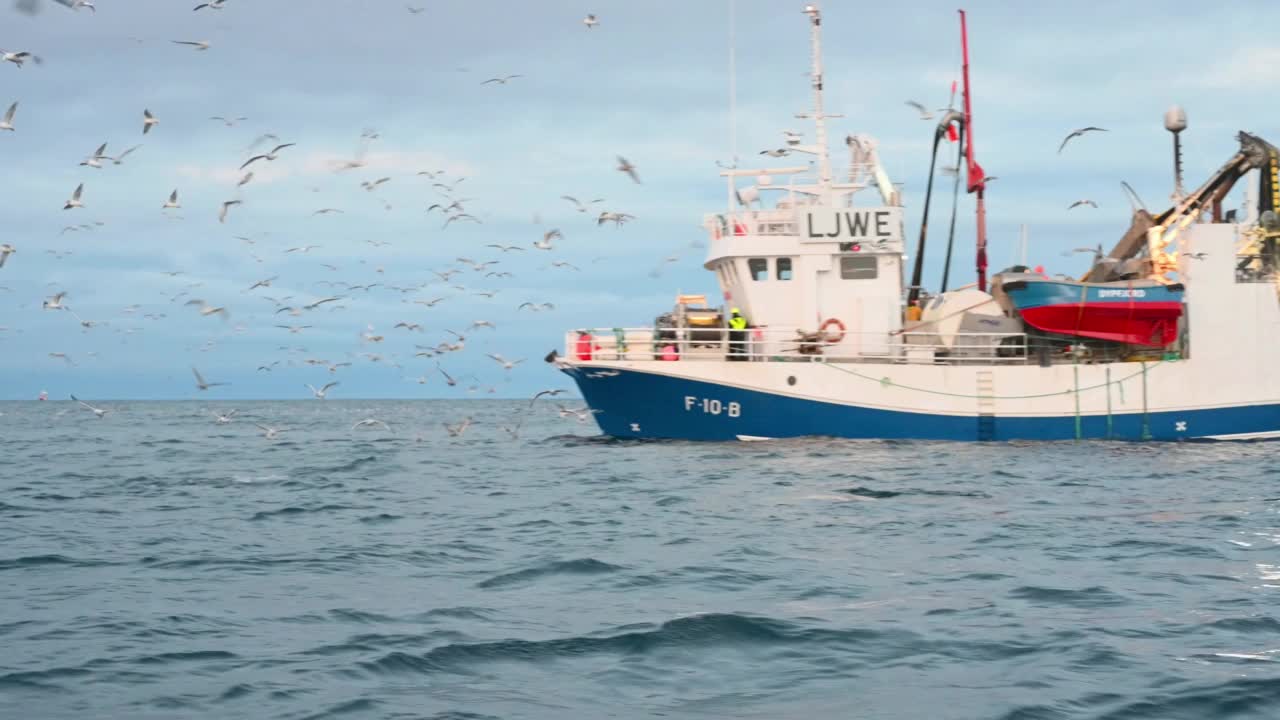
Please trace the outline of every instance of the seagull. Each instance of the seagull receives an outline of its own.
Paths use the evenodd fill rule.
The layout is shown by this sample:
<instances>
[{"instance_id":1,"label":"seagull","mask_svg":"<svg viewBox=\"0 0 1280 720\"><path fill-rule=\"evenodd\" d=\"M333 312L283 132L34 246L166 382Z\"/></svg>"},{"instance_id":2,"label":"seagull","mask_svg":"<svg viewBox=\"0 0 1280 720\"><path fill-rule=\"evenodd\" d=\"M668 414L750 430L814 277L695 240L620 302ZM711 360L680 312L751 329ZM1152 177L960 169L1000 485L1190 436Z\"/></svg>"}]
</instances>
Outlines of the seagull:
<instances>
[{"instance_id":1,"label":"seagull","mask_svg":"<svg viewBox=\"0 0 1280 720\"><path fill-rule=\"evenodd\" d=\"M144 109L144 118L143 135L147 134L153 126L159 124L159 120L147 109Z\"/></svg>"},{"instance_id":2,"label":"seagull","mask_svg":"<svg viewBox=\"0 0 1280 720\"><path fill-rule=\"evenodd\" d=\"M260 159L271 161L278 159L278 153L283 149L296 145L296 143L288 143L277 145L274 149L267 153L254 156L245 162L240 168L242 170L252 163Z\"/></svg>"},{"instance_id":3,"label":"seagull","mask_svg":"<svg viewBox=\"0 0 1280 720\"><path fill-rule=\"evenodd\" d=\"M488 354L487 356L500 364L504 370L511 370L515 368L515 366L524 361L524 359L520 359L512 361L507 360L499 354Z\"/></svg>"},{"instance_id":4,"label":"seagull","mask_svg":"<svg viewBox=\"0 0 1280 720\"><path fill-rule=\"evenodd\" d=\"M250 292L260 287L271 287L271 282L279 278L276 276L272 276L272 277L265 279L256 282L247 289L246 292Z\"/></svg>"},{"instance_id":5,"label":"seagull","mask_svg":"<svg viewBox=\"0 0 1280 720\"><path fill-rule=\"evenodd\" d=\"M195 305L199 307L199 313L203 316L208 316L218 314L222 316L224 321L228 319L228 314L225 307L214 307L207 304L204 300L198 299L192 299L183 304L189 306Z\"/></svg>"},{"instance_id":6,"label":"seagull","mask_svg":"<svg viewBox=\"0 0 1280 720\"><path fill-rule=\"evenodd\" d=\"M493 322L486 320L474 320L470 326L471 329L479 329L485 327L496 330L496 326Z\"/></svg>"},{"instance_id":7,"label":"seagull","mask_svg":"<svg viewBox=\"0 0 1280 720\"><path fill-rule=\"evenodd\" d=\"M1075 207L1085 205L1090 206L1096 209L1098 207L1097 203L1091 200L1087 199L1081 199L1083 200L1078 200L1071 204L1068 208L1068 210L1075 208Z\"/></svg>"},{"instance_id":8,"label":"seagull","mask_svg":"<svg viewBox=\"0 0 1280 720\"><path fill-rule=\"evenodd\" d=\"M97 408L85 402L80 400L73 394L70 396L72 400L78 403L85 408L93 412L98 419L102 419L110 410Z\"/></svg>"},{"instance_id":9,"label":"seagull","mask_svg":"<svg viewBox=\"0 0 1280 720\"><path fill-rule=\"evenodd\" d=\"M451 425L447 423L443 424L447 431L451 437L459 437L465 433L472 423L471 417L466 417L461 422Z\"/></svg>"},{"instance_id":10,"label":"seagull","mask_svg":"<svg viewBox=\"0 0 1280 720\"><path fill-rule=\"evenodd\" d=\"M264 431L264 438L269 440L276 439L281 432L284 432L284 429L271 428L257 423L255 423L255 426Z\"/></svg>"},{"instance_id":11,"label":"seagull","mask_svg":"<svg viewBox=\"0 0 1280 720\"><path fill-rule=\"evenodd\" d=\"M523 75L515 74L501 77L495 77L484 81L480 84L497 83L505 85L512 79L523 77Z\"/></svg>"},{"instance_id":12,"label":"seagull","mask_svg":"<svg viewBox=\"0 0 1280 720\"><path fill-rule=\"evenodd\" d=\"M386 422L372 418L366 418L355 423L350 429L354 430L360 427L374 427L381 426L389 432L392 431L390 426Z\"/></svg>"},{"instance_id":13,"label":"seagull","mask_svg":"<svg viewBox=\"0 0 1280 720\"><path fill-rule=\"evenodd\" d=\"M198 51L207 51L211 46L208 41L171 41L175 44L178 44L192 46Z\"/></svg>"},{"instance_id":14,"label":"seagull","mask_svg":"<svg viewBox=\"0 0 1280 720\"><path fill-rule=\"evenodd\" d=\"M48 299L42 301L42 309L49 310L61 310L66 307L61 303L67 294L66 291L60 291Z\"/></svg>"},{"instance_id":15,"label":"seagull","mask_svg":"<svg viewBox=\"0 0 1280 720\"><path fill-rule=\"evenodd\" d=\"M141 147L140 145L138 146L134 146L126 150L117 157L112 157L104 156L100 159L107 159L111 160L113 164L118 166L123 164L124 160L127 156Z\"/></svg>"},{"instance_id":16,"label":"seagull","mask_svg":"<svg viewBox=\"0 0 1280 720\"><path fill-rule=\"evenodd\" d=\"M345 298L341 297L326 297L315 302L308 304L303 307L304 310L312 310L326 303L339 301Z\"/></svg>"},{"instance_id":17,"label":"seagull","mask_svg":"<svg viewBox=\"0 0 1280 720\"><path fill-rule=\"evenodd\" d=\"M393 326L393 329L402 327L409 331L414 332L414 331L421 332L423 328L421 324L402 321Z\"/></svg>"},{"instance_id":18,"label":"seagull","mask_svg":"<svg viewBox=\"0 0 1280 720\"><path fill-rule=\"evenodd\" d=\"M485 246L487 247L494 248L499 250L504 253L514 251L519 251L523 252L525 250L518 246L512 246L497 244L490 244Z\"/></svg>"},{"instance_id":19,"label":"seagull","mask_svg":"<svg viewBox=\"0 0 1280 720\"><path fill-rule=\"evenodd\" d=\"M778 149L760 151L759 155L767 155L771 157L778 158L788 156L791 152L791 150L786 148L782 148Z\"/></svg>"},{"instance_id":20,"label":"seagull","mask_svg":"<svg viewBox=\"0 0 1280 720\"><path fill-rule=\"evenodd\" d=\"M614 222L616 227L619 227L630 220L634 219L634 216L626 213L604 211L597 217L597 227L603 224L610 221Z\"/></svg>"},{"instance_id":21,"label":"seagull","mask_svg":"<svg viewBox=\"0 0 1280 720\"><path fill-rule=\"evenodd\" d=\"M245 117L228 118L221 116L211 116L209 120L217 120L223 122L226 127L234 127L236 123L247 120L249 119Z\"/></svg>"},{"instance_id":22,"label":"seagull","mask_svg":"<svg viewBox=\"0 0 1280 720\"><path fill-rule=\"evenodd\" d=\"M547 390L543 390L537 393L532 397L530 407L540 398L545 396L549 397L563 394L569 391L562 389L549 389Z\"/></svg>"},{"instance_id":23,"label":"seagull","mask_svg":"<svg viewBox=\"0 0 1280 720\"><path fill-rule=\"evenodd\" d=\"M230 207L237 205L242 204L242 200L232 200L230 201L226 201L221 204L218 217L220 223L225 223L226 218Z\"/></svg>"},{"instance_id":24,"label":"seagull","mask_svg":"<svg viewBox=\"0 0 1280 720\"><path fill-rule=\"evenodd\" d=\"M80 8L87 8L96 14L96 6L89 0L74 0L70 7L75 11L78 12Z\"/></svg>"},{"instance_id":25,"label":"seagull","mask_svg":"<svg viewBox=\"0 0 1280 720\"><path fill-rule=\"evenodd\" d=\"M626 173L634 182L638 184L641 182L638 177L635 166L630 163L623 157L619 155L617 157L618 165L616 169L621 172Z\"/></svg>"},{"instance_id":26,"label":"seagull","mask_svg":"<svg viewBox=\"0 0 1280 720\"><path fill-rule=\"evenodd\" d=\"M178 190L174 189L167 200L162 207L162 209L180 209L181 205L179 201Z\"/></svg>"},{"instance_id":27,"label":"seagull","mask_svg":"<svg viewBox=\"0 0 1280 720\"><path fill-rule=\"evenodd\" d=\"M8 257L16 252L16 250L12 244L5 243L0 245L0 268L3 268Z\"/></svg>"},{"instance_id":28,"label":"seagull","mask_svg":"<svg viewBox=\"0 0 1280 720\"><path fill-rule=\"evenodd\" d=\"M391 177L383 177L373 181L363 181L360 186L371 193L374 190L380 185L390 181Z\"/></svg>"},{"instance_id":29,"label":"seagull","mask_svg":"<svg viewBox=\"0 0 1280 720\"><path fill-rule=\"evenodd\" d=\"M437 363L437 369L442 375L445 379L447 385L451 386L456 386L457 381L451 376Z\"/></svg>"},{"instance_id":30,"label":"seagull","mask_svg":"<svg viewBox=\"0 0 1280 720\"><path fill-rule=\"evenodd\" d=\"M229 383L217 382L210 383L205 381L203 377L195 367L192 367L192 371L196 381L196 386L199 391L205 391L212 387L226 385Z\"/></svg>"},{"instance_id":31,"label":"seagull","mask_svg":"<svg viewBox=\"0 0 1280 720\"><path fill-rule=\"evenodd\" d=\"M312 212L313 216L316 215L332 214L334 213L343 214L342 210L335 208L323 208Z\"/></svg>"},{"instance_id":32,"label":"seagull","mask_svg":"<svg viewBox=\"0 0 1280 720\"><path fill-rule=\"evenodd\" d=\"M209 2L198 5L192 11L198 11L204 8L207 8L213 10L218 10L222 9L226 0L209 0Z\"/></svg>"},{"instance_id":33,"label":"seagull","mask_svg":"<svg viewBox=\"0 0 1280 720\"><path fill-rule=\"evenodd\" d=\"M0 49L0 61L12 62L20 69L27 60L31 60L38 64L42 64L42 59L26 51L9 52Z\"/></svg>"},{"instance_id":34,"label":"seagull","mask_svg":"<svg viewBox=\"0 0 1280 720\"><path fill-rule=\"evenodd\" d=\"M304 384L312 393L315 398L319 400L325 400L327 391L331 388L338 385L338 381L328 383L319 389L309 384Z\"/></svg>"},{"instance_id":35,"label":"seagull","mask_svg":"<svg viewBox=\"0 0 1280 720\"><path fill-rule=\"evenodd\" d=\"M565 261L555 261L551 263L552 267L562 268L566 268L577 271L581 269Z\"/></svg>"},{"instance_id":36,"label":"seagull","mask_svg":"<svg viewBox=\"0 0 1280 720\"><path fill-rule=\"evenodd\" d=\"M594 199L585 204L580 201L575 197L566 195L562 195L561 198L574 204L578 212L583 213L587 211L587 205L599 203L605 200L601 198Z\"/></svg>"},{"instance_id":37,"label":"seagull","mask_svg":"<svg viewBox=\"0 0 1280 720\"><path fill-rule=\"evenodd\" d=\"M83 191L84 185L82 182L74 191L71 197L64 206L63 210L68 210L76 208L84 208L81 199Z\"/></svg>"},{"instance_id":38,"label":"seagull","mask_svg":"<svg viewBox=\"0 0 1280 720\"><path fill-rule=\"evenodd\" d=\"M301 246L290 248L284 251L286 255L290 253L297 252L308 253L311 249L317 249L323 246L317 245L307 245L305 246Z\"/></svg>"},{"instance_id":39,"label":"seagull","mask_svg":"<svg viewBox=\"0 0 1280 720\"><path fill-rule=\"evenodd\" d=\"M587 14L582 22L588 30L593 28L600 23L599 22L595 14Z\"/></svg>"},{"instance_id":40,"label":"seagull","mask_svg":"<svg viewBox=\"0 0 1280 720\"><path fill-rule=\"evenodd\" d=\"M920 119L925 120L930 120L934 118L934 114L926 109L924 105L916 101L908 100L905 104L917 110L920 115Z\"/></svg>"},{"instance_id":41,"label":"seagull","mask_svg":"<svg viewBox=\"0 0 1280 720\"><path fill-rule=\"evenodd\" d=\"M562 405L557 405L558 411L561 418L575 417L580 423L584 423L594 414L601 411L586 407L579 409L574 409L568 408Z\"/></svg>"},{"instance_id":42,"label":"seagull","mask_svg":"<svg viewBox=\"0 0 1280 720\"><path fill-rule=\"evenodd\" d=\"M1067 144L1071 139L1082 135L1087 132L1096 131L1107 132L1107 129L1093 126L1086 127L1074 130L1063 140L1059 148L1058 153L1060 154Z\"/></svg>"},{"instance_id":43,"label":"seagull","mask_svg":"<svg viewBox=\"0 0 1280 720\"><path fill-rule=\"evenodd\" d=\"M562 239L562 233L557 229L552 229L546 232L545 232L541 241L535 241L533 245L536 249L547 250L552 250L552 240L557 239Z\"/></svg>"},{"instance_id":44,"label":"seagull","mask_svg":"<svg viewBox=\"0 0 1280 720\"><path fill-rule=\"evenodd\" d=\"M18 106L18 102L14 101L0 120L0 130L14 131L15 129L13 122Z\"/></svg>"},{"instance_id":45,"label":"seagull","mask_svg":"<svg viewBox=\"0 0 1280 720\"><path fill-rule=\"evenodd\" d=\"M410 14L416 15L424 12L426 8L423 7L407 6L407 9Z\"/></svg>"},{"instance_id":46,"label":"seagull","mask_svg":"<svg viewBox=\"0 0 1280 720\"><path fill-rule=\"evenodd\" d=\"M225 414L220 414L214 411L215 422L218 424L229 424L238 411L233 409Z\"/></svg>"},{"instance_id":47,"label":"seagull","mask_svg":"<svg viewBox=\"0 0 1280 720\"><path fill-rule=\"evenodd\" d=\"M95 152L79 164L82 166L87 166L100 169L102 166L100 160L109 159L105 154L107 143L102 143Z\"/></svg>"},{"instance_id":48,"label":"seagull","mask_svg":"<svg viewBox=\"0 0 1280 720\"><path fill-rule=\"evenodd\" d=\"M311 328L313 326L305 325L276 325L277 328L287 329L292 334L299 334L302 330Z\"/></svg>"}]
</instances>

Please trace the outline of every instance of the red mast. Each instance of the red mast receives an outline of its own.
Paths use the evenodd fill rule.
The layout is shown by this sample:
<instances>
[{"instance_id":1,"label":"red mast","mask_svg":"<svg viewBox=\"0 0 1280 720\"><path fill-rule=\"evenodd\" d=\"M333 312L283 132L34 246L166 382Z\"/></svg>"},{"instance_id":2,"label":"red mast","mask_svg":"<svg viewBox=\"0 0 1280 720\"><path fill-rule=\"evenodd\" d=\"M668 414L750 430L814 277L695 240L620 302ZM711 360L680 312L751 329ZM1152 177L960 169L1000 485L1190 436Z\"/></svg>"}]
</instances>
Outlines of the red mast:
<instances>
[{"instance_id":1,"label":"red mast","mask_svg":"<svg viewBox=\"0 0 1280 720\"><path fill-rule=\"evenodd\" d=\"M966 16L964 9L959 11L962 35L962 60L964 112L965 121L963 129L967 137L965 148L967 171L967 192L976 194L976 212L977 218L976 255L977 289L986 292L986 274L987 268L985 210L984 198L985 186L985 177L981 167L974 158L973 122L971 110L971 89L969 79L969 64Z\"/></svg>"}]
</instances>

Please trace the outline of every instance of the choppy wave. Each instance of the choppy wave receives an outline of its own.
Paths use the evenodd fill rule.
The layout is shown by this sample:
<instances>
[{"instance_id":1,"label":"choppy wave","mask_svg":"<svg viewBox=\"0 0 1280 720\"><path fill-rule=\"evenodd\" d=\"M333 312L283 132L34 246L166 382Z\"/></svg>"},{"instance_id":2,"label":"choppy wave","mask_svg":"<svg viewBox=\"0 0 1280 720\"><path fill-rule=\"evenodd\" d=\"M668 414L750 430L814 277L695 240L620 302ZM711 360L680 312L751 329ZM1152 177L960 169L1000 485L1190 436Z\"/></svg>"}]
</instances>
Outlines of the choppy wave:
<instances>
[{"instance_id":1,"label":"choppy wave","mask_svg":"<svg viewBox=\"0 0 1280 720\"><path fill-rule=\"evenodd\" d=\"M955 444L814 439L739 445L601 439L539 403L514 441L499 428L529 403L330 402L237 404L241 415L288 427L293 438L268 444L248 422L213 427L204 403L137 403L50 441L50 403L6 406L0 422L7 450L0 488L0 717L409 718L456 720L677 717L1084 720L1280 718L1280 564L1270 559L1280 535L1274 445ZM352 434L350 424L370 414L423 439ZM464 438L447 438L440 421L468 416L475 422Z\"/></svg>"}]
</instances>

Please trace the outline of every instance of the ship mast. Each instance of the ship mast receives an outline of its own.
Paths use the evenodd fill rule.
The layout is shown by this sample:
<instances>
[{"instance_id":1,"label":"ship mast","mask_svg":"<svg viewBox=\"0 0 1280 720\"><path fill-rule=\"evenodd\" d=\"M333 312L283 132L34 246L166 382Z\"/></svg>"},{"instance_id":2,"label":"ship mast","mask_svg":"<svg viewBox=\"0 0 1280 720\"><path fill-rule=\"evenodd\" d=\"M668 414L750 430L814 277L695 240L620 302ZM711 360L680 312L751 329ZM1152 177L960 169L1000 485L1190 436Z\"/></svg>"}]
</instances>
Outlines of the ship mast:
<instances>
[{"instance_id":1,"label":"ship mast","mask_svg":"<svg viewBox=\"0 0 1280 720\"><path fill-rule=\"evenodd\" d=\"M805 4L803 11L810 18L811 30L811 51L812 59L811 82L814 96L812 112L797 114L796 118L805 119L812 118L815 124L815 147L810 151L818 156L819 165L821 197L824 202L829 202L832 178L825 119L829 117L842 117L838 115L828 115L824 113L823 92L823 76L821 46L821 13L817 2Z\"/></svg>"},{"instance_id":2,"label":"ship mast","mask_svg":"<svg viewBox=\"0 0 1280 720\"><path fill-rule=\"evenodd\" d=\"M967 189L968 193L976 193L976 255L977 289L986 292L986 273L987 269L985 204L984 200L986 179L983 170L974 157L973 128L971 106L971 87L969 81L969 64L966 15L965 10L959 10L962 36L962 70L964 89L963 95L964 111L964 131L966 141Z\"/></svg>"}]
</instances>

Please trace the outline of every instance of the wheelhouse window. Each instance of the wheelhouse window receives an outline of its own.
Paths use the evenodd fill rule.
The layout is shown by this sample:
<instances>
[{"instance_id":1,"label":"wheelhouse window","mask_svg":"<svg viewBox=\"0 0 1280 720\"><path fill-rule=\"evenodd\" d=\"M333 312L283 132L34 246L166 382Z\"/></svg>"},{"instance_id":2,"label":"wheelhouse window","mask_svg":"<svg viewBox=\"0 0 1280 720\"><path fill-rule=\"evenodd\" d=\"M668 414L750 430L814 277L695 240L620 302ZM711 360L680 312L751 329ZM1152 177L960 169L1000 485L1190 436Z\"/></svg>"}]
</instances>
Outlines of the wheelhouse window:
<instances>
[{"instance_id":1,"label":"wheelhouse window","mask_svg":"<svg viewBox=\"0 0 1280 720\"><path fill-rule=\"evenodd\" d=\"M841 256L840 261L840 271L842 279L855 280L875 279L878 275L878 265L876 256L865 256L855 255L853 256Z\"/></svg>"},{"instance_id":2,"label":"wheelhouse window","mask_svg":"<svg viewBox=\"0 0 1280 720\"><path fill-rule=\"evenodd\" d=\"M748 261L748 267L753 280L758 281L764 281L768 279L768 260L765 258L750 258Z\"/></svg>"},{"instance_id":3,"label":"wheelhouse window","mask_svg":"<svg viewBox=\"0 0 1280 720\"><path fill-rule=\"evenodd\" d=\"M776 278L781 281L791 280L793 276L792 271L792 258L779 258L775 261L776 267Z\"/></svg>"}]
</instances>

